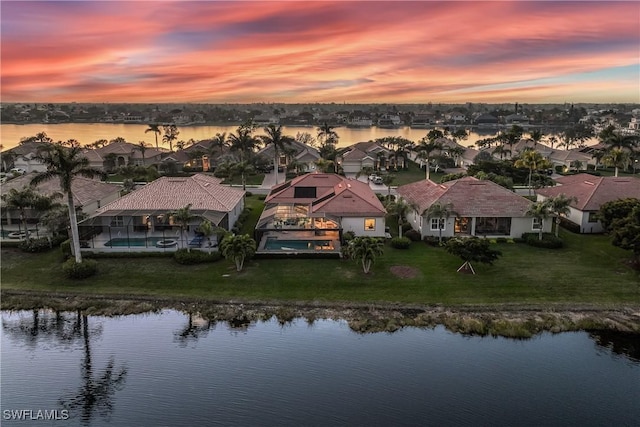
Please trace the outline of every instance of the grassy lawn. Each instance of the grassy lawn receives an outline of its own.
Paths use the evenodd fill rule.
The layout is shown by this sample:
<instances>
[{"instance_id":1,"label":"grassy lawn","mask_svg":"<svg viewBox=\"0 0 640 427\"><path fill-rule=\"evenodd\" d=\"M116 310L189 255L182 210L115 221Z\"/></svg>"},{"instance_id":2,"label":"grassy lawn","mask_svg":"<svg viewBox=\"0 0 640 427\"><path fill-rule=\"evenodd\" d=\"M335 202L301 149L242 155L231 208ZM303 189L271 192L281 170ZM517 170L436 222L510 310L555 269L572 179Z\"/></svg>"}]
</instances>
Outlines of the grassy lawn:
<instances>
[{"instance_id":1,"label":"grassy lawn","mask_svg":"<svg viewBox=\"0 0 640 427\"><path fill-rule=\"evenodd\" d=\"M394 175L395 178L391 185L394 186L399 186L423 180L426 178L426 174L424 170L420 168L418 164L412 161L408 161L408 166L407 170L403 170L399 169L398 171L391 170L390 173ZM439 182L441 177L445 174L439 172L430 172L430 179L435 182Z\"/></svg>"},{"instance_id":2,"label":"grassy lawn","mask_svg":"<svg viewBox=\"0 0 640 427\"><path fill-rule=\"evenodd\" d=\"M139 294L169 297L192 297L212 299L281 300L309 301L396 302L410 304L437 304L452 305L513 303L543 305L554 303L579 305L590 304L606 307L640 304L640 275L622 263L630 254L611 245L606 236L582 236L563 232L566 248L555 250L535 248L522 244L495 244L504 254L494 266L475 265L477 275L465 275L455 272L462 262L439 248L429 247L422 243L415 243L407 250L397 250L387 246L384 255L377 260L370 274L364 275L356 262L340 260L263 259L248 261L244 271L237 273L230 262L224 260L211 264L192 266L177 265L171 258L99 259L99 275L83 281L73 282L63 278L60 266L60 254L56 251L44 254L26 254L10 249L2 249L2 289L109 294ZM391 266L411 266L417 275L412 278L398 278L391 271Z\"/></svg>"},{"instance_id":3,"label":"grassy lawn","mask_svg":"<svg viewBox=\"0 0 640 427\"><path fill-rule=\"evenodd\" d=\"M246 176L246 185L261 185L264 179L265 174L251 174ZM223 184L239 185L243 184L240 176L234 176L232 180L224 179Z\"/></svg>"}]
</instances>

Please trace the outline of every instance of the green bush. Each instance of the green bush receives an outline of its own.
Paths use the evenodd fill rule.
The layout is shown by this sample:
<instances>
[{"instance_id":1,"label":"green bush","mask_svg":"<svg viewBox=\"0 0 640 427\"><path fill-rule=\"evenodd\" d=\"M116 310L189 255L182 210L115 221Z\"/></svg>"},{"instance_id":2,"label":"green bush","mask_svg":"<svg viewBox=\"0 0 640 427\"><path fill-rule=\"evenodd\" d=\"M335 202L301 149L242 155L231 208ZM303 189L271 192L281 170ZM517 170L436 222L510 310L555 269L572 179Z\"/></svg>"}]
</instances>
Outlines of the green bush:
<instances>
[{"instance_id":1,"label":"green bush","mask_svg":"<svg viewBox=\"0 0 640 427\"><path fill-rule=\"evenodd\" d=\"M402 225L402 229L403 233L409 232L408 231L413 229L411 224L408 222L404 222Z\"/></svg>"},{"instance_id":2,"label":"green bush","mask_svg":"<svg viewBox=\"0 0 640 427\"><path fill-rule=\"evenodd\" d=\"M507 243L507 238L503 237L499 237L495 239L497 243Z\"/></svg>"},{"instance_id":3,"label":"green bush","mask_svg":"<svg viewBox=\"0 0 640 427\"><path fill-rule=\"evenodd\" d=\"M253 193L248 191L246 191L245 194L246 197L250 197L253 196Z\"/></svg>"},{"instance_id":4,"label":"green bush","mask_svg":"<svg viewBox=\"0 0 640 427\"><path fill-rule=\"evenodd\" d=\"M76 263L75 259L71 258L63 263L62 268L63 273L67 278L74 279L82 279L90 277L97 273L97 261L90 259L86 259L81 263Z\"/></svg>"},{"instance_id":5,"label":"green bush","mask_svg":"<svg viewBox=\"0 0 640 427\"><path fill-rule=\"evenodd\" d=\"M424 236L423 240L427 245L436 247L439 246L439 240L437 236Z\"/></svg>"},{"instance_id":6,"label":"green bush","mask_svg":"<svg viewBox=\"0 0 640 427\"><path fill-rule=\"evenodd\" d=\"M205 263L215 262L221 259L221 254L217 251L209 253L194 249L187 251L187 249L178 249L174 254L174 260L178 263L184 265L191 265Z\"/></svg>"},{"instance_id":7,"label":"green bush","mask_svg":"<svg viewBox=\"0 0 640 427\"><path fill-rule=\"evenodd\" d=\"M19 247L23 252L37 253L41 252L45 252L56 248L60 246L62 242L66 241L68 239L65 237L54 237L50 239L45 237L42 238L25 240L20 242Z\"/></svg>"},{"instance_id":8,"label":"green bush","mask_svg":"<svg viewBox=\"0 0 640 427\"><path fill-rule=\"evenodd\" d=\"M411 243L410 239L406 237L395 237L391 239L391 246L397 249L408 249Z\"/></svg>"},{"instance_id":9,"label":"green bush","mask_svg":"<svg viewBox=\"0 0 640 427\"><path fill-rule=\"evenodd\" d=\"M61 250L65 259L70 258L72 255L71 247L71 243L69 239L65 239L60 245Z\"/></svg>"},{"instance_id":10,"label":"green bush","mask_svg":"<svg viewBox=\"0 0 640 427\"><path fill-rule=\"evenodd\" d=\"M343 243L345 243L345 244L349 242L355 238L355 233L352 231L348 231L344 233L343 234L342 239L343 237Z\"/></svg>"},{"instance_id":11,"label":"green bush","mask_svg":"<svg viewBox=\"0 0 640 427\"><path fill-rule=\"evenodd\" d=\"M550 233L543 233L543 239L539 241L539 237L538 233L523 233L523 238L527 244L531 246L536 247L551 249L557 249L563 247L563 242L561 239Z\"/></svg>"},{"instance_id":12,"label":"green bush","mask_svg":"<svg viewBox=\"0 0 640 427\"><path fill-rule=\"evenodd\" d=\"M421 240L421 233L413 229L411 229L404 233L404 236L411 240L411 241L418 242Z\"/></svg>"}]
</instances>

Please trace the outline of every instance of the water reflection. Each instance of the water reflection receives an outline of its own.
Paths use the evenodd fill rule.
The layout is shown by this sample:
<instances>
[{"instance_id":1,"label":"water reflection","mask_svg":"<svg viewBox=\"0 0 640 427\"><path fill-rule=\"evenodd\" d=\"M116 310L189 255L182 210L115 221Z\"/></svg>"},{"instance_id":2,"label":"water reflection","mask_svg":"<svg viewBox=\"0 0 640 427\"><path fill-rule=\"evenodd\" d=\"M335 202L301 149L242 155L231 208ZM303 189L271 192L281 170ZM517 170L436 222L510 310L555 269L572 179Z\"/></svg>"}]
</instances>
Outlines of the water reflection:
<instances>
[{"instance_id":1,"label":"water reflection","mask_svg":"<svg viewBox=\"0 0 640 427\"><path fill-rule=\"evenodd\" d=\"M640 362L640 337L636 334L621 332L600 330L602 331L589 331L589 337L599 346L611 351L616 354L624 356L635 362Z\"/></svg>"},{"instance_id":2,"label":"water reflection","mask_svg":"<svg viewBox=\"0 0 640 427\"><path fill-rule=\"evenodd\" d=\"M327 311L301 315L291 309L231 306L213 312L163 310L152 313L111 317L87 316L82 312L60 313L41 311L2 312L2 409L50 409L54 407L68 409L73 418L64 425L105 426L153 425L574 425L631 425L640 415L637 398L640 392L637 336L604 332L538 333L528 340L454 333L442 326L409 326L397 318L363 327L364 316L354 310L345 310L351 317L342 319ZM407 311L404 315L415 320L425 313Z\"/></svg>"}]
</instances>

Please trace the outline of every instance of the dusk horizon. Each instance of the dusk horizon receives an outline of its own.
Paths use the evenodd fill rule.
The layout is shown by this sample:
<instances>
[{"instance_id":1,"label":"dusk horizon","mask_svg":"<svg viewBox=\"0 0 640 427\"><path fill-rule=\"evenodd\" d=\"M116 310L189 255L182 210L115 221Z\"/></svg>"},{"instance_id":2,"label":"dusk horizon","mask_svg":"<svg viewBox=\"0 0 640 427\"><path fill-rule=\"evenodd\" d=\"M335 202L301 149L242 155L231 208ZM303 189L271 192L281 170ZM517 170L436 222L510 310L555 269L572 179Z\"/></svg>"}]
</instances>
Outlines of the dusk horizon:
<instances>
[{"instance_id":1,"label":"dusk horizon","mask_svg":"<svg viewBox=\"0 0 640 427\"><path fill-rule=\"evenodd\" d=\"M218 103L241 104L257 103L416 104L504 103L541 104L586 103L640 103L640 3L630 2L283 2L29 2L1 1L1 102L102 103Z\"/></svg>"}]
</instances>

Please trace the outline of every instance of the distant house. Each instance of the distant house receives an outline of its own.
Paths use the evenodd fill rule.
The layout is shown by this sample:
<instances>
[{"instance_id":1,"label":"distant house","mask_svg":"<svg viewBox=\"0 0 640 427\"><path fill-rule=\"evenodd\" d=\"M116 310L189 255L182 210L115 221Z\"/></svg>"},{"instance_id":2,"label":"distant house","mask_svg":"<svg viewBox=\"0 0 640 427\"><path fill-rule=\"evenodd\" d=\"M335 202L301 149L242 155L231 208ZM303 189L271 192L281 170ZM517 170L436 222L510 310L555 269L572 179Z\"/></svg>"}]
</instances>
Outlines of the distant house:
<instances>
[{"instance_id":1,"label":"distant house","mask_svg":"<svg viewBox=\"0 0 640 427\"><path fill-rule=\"evenodd\" d=\"M526 116L525 116L518 114L510 114L512 115L507 115L505 118L505 122L507 125L511 125L528 126L530 123L530 119Z\"/></svg>"},{"instance_id":2,"label":"distant house","mask_svg":"<svg viewBox=\"0 0 640 427\"><path fill-rule=\"evenodd\" d=\"M356 174L361 171L364 167L370 167L376 170L386 170L391 162L393 155L392 151L373 141L360 142L345 148L339 156L337 160L341 165L345 174ZM398 167L402 167L404 159L401 157L398 158Z\"/></svg>"},{"instance_id":3,"label":"distant house","mask_svg":"<svg viewBox=\"0 0 640 427\"><path fill-rule=\"evenodd\" d=\"M257 224L256 233L261 248L264 248L268 240L300 240L309 242L311 249L314 241L319 240L332 243L324 248L339 249L339 242L343 233L350 231L359 236L385 237L385 209L367 183L345 178L337 174L311 173L295 178L273 188L265 200L265 208Z\"/></svg>"},{"instance_id":4,"label":"distant house","mask_svg":"<svg viewBox=\"0 0 640 427\"><path fill-rule=\"evenodd\" d=\"M120 185L112 184L78 176L74 178L71 187L75 205L77 210L81 210L84 214L91 215L99 208L118 199L122 188ZM35 175L27 174L22 176L17 177L2 184L0 191L2 195L6 194L12 189L19 191L28 186ZM50 196L56 193L63 194L58 178L45 181L35 187L36 191L43 195ZM16 222L19 217L19 213L5 210L4 201L2 204L2 220L3 224L11 224ZM27 210L27 217L28 222L35 218L34 212ZM66 199L64 198L59 201L64 204Z\"/></svg>"},{"instance_id":5,"label":"distant house","mask_svg":"<svg viewBox=\"0 0 640 427\"><path fill-rule=\"evenodd\" d=\"M159 163L164 152L153 147L149 146L145 149L144 160L138 145L120 141L116 141L97 149L88 149L84 151L84 155L89 159L91 167L102 169L106 171L123 166L131 165L138 166L145 166Z\"/></svg>"},{"instance_id":6,"label":"distant house","mask_svg":"<svg viewBox=\"0 0 640 427\"><path fill-rule=\"evenodd\" d=\"M285 145L284 150L279 150L279 155L278 166L286 170L292 162L297 165L296 169L300 172L311 172L316 170L316 161L321 158L320 153L313 147L294 140L290 143ZM274 148L272 144L269 145L258 151L257 155L266 159L272 163L274 158Z\"/></svg>"},{"instance_id":7,"label":"distant house","mask_svg":"<svg viewBox=\"0 0 640 427\"><path fill-rule=\"evenodd\" d=\"M416 208L407 216L413 228L420 232L421 236L438 236L441 228L442 237L465 236L494 237L521 237L524 232L537 232L540 228L540 223L527 214L532 202L499 185L487 180L479 180L473 177L467 177L439 184L429 180L424 180L397 187L397 193ZM428 218L426 211L435 203L443 205L451 204L451 210L456 212L458 216L452 215L449 219ZM551 231L551 220L544 223L544 232Z\"/></svg>"},{"instance_id":8,"label":"distant house","mask_svg":"<svg viewBox=\"0 0 640 427\"><path fill-rule=\"evenodd\" d=\"M475 119L475 123L478 127L483 128L497 128L499 123L498 118L492 115L488 114L482 114Z\"/></svg>"},{"instance_id":9,"label":"distant house","mask_svg":"<svg viewBox=\"0 0 640 427\"><path fill-rule=\"evenodd\" d=\"M23 170L27 173L34 172L41 172L46 171L46 166L35 158L38 152L38 149L42 147L42 143L27 142L21 144L2 153L3 166L7 171L11 168L19 168Z\"/></svg>"},{"instance_id":10,"label":"distant house","mask_svg":"<svg viewBox=\"0 0 640 427\"><path fill-rule=\"evenodd\" d=\"M157 236L170 237L175 240L180 238L179 225L171 214L191 204L190 211L195 217L190 224L188 232L189 238L194 238L197 226L205 219L210 221L214 225L230 231L244 208L244 191L221 185L221 179L202 174L196 174L189 177L162 177L97 210L90 218L80 223L85 235L92 234L92 247L105 249L104 244L115 237L129 239L134 237Z\"/></svg>"},{"instance_id":11,"label":"distant house","mask_svg":"<svg viewBox=\"0 0 640 427\"><path fill-rule=\"evenodd\" d=\"M563 194L575 199L570 208L570 213L567 219L580 227L580 233L600 233L604 231L597 217L598 212L602 204L612 201L625 198L635 198L640 199L640 179L632 177L599 177L587 174L576 174L555 179L559 185L536 190L537 199L541 201Z\"/></svg>"}]
</instances>

